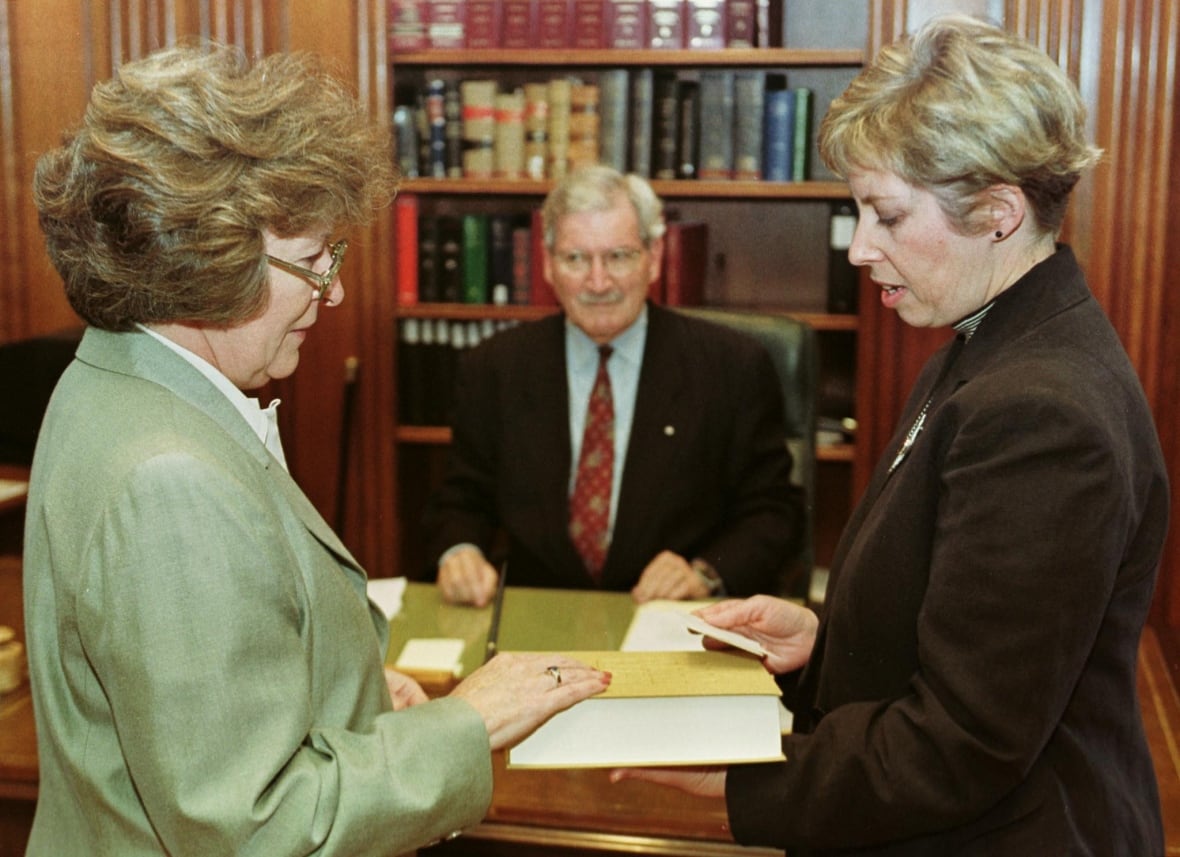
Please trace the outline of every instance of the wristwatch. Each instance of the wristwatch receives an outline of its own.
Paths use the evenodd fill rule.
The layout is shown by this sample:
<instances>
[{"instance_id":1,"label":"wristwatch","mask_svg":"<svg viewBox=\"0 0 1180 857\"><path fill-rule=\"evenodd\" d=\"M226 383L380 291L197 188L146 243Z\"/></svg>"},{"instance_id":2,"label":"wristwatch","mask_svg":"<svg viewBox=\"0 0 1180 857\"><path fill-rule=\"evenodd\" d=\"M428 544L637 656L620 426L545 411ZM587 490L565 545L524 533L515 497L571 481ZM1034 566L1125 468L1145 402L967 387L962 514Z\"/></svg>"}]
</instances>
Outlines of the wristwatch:
<instances>
[{"instance_id":1,"label":"wristwatch","mask_svg":"<svg viewBox=\"0 0 1180 857\"><path fill-rule=\"evenodd\" d=\"M700 558L695 558L690 562L690 566L706 586L709 595L715 596L724 594L724 581L710 563Z\"/></svg>"}]
</instances>

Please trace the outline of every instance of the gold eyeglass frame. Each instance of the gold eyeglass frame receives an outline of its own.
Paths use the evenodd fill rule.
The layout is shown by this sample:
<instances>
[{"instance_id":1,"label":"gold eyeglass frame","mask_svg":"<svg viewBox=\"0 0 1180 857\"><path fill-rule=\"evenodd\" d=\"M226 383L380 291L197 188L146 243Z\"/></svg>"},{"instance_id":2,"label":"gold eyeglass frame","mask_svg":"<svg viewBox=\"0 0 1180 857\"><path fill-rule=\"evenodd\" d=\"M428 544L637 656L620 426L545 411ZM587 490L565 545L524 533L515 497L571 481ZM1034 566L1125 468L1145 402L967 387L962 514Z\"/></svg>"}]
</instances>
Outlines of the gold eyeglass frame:
<instances>
[{"instance_id":1,"label":"gold eyeglass frame","mask_svg":"<svg viewBox=\"0 0 1180 857\"><path fill-rule=\"evenodd\" d=\"M327 272L320 274L312 270L267 254L268 263L308 281L316 292L315 300L324 300L338 276L349 244L343 239L334 243L327 245L332 261Z\"/></svg>"}]
</instances>

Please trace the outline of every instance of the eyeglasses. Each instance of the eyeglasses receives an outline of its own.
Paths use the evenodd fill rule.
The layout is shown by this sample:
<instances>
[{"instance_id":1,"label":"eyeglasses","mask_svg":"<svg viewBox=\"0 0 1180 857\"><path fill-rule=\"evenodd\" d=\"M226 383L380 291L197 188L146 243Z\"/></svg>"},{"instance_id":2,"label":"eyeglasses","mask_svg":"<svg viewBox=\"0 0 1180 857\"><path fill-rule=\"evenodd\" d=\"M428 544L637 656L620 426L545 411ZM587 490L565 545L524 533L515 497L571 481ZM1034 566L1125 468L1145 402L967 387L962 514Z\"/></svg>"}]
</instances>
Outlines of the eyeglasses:
<instances>
[{"instance_id":1,"label":"eyeglasses","mask_svg":"<svg viewBox=\"0 0 1180 857\"><path fill-rule=\"evenodd\" d=\"M590 272L595 258L599 258L608 274L613 277L623 277L633 273L638 269L640 259L644 251L637 248L620 247L611 249L598 254L577 250L554 253L554 258L558 266L566 273L576 276L584 276Z\"/></svg>"},{"instance_id":2,"label":"eyeglasses","mask_svg":"<svg viewBox=\"0 0 1180 857\"><path fill-rule=\"evenodd\" d=\"M275 257L268 254L267 259L269 263L281 269L304 279L310 283L316 292L314 300L323 300L330 290L340 271L348 245L347 240L341 240L327 246L331 256L331 263L329 268L325 273L320 274L312 270Z\"/></svg>"}]
</instances>

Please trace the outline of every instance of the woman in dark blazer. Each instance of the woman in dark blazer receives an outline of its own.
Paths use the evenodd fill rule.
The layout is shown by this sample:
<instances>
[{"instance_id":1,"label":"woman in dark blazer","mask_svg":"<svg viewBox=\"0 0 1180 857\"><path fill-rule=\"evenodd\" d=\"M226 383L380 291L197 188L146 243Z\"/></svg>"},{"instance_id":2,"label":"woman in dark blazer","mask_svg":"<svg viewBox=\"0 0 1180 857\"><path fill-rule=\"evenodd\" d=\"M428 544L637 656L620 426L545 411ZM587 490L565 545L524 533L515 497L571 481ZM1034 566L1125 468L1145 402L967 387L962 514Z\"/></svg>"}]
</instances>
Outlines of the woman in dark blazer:
<instances>
[{"instance_id":1,"label":"woman in dark blazer","mask_svg":"<svg viewBox=\"0 0 1180 857\"><path fill-rule=\"evenodd\" d=\"M828 164L848 181L861 213L849 258L868 268L885 304L913 326L952 326L955 335L922 371L893 438L837 548L822 621L803 608L762 596L701 611L708 620L761 639L796 716L783 763L691 772L622 772L726 797L736 840L803 853L919 855L1162 855L1159 797L1135 693L1137 647L1151 599L1168 517L1168 485L1152 418L1135 372L1068 248L1055 243L1070 189L1100 154L1084 141L1084 108L1071 82L1041 51L1007 33L967 18L938 19L901 44L886 48L833 105L821 128L821 150Z\"/></svg>"}]
</instances>

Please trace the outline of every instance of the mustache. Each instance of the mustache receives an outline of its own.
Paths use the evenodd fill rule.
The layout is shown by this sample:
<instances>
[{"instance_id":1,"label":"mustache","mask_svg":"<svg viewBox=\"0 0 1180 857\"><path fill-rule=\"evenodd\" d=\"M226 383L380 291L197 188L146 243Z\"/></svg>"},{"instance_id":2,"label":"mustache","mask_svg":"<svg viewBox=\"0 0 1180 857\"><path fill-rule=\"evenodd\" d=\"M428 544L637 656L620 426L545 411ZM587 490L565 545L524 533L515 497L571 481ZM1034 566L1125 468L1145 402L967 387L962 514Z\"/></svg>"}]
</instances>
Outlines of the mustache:
<instances>
[{"instance_id":1,"label":"mustache","mask_svg":"<svg viewBox=\"0 0 1180 857\"><path fill-rule=\"evenodd\" d=\"M614 305L622 302L624 296L622 290L617 289L613 289L605 292L596 293L582 292L578 294L575 300L577 304L584 306L593 306Z\"/></svg>"}]
</instances>

